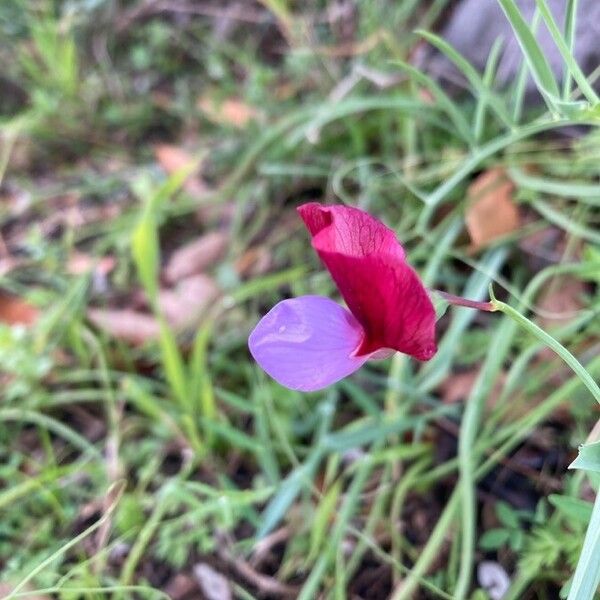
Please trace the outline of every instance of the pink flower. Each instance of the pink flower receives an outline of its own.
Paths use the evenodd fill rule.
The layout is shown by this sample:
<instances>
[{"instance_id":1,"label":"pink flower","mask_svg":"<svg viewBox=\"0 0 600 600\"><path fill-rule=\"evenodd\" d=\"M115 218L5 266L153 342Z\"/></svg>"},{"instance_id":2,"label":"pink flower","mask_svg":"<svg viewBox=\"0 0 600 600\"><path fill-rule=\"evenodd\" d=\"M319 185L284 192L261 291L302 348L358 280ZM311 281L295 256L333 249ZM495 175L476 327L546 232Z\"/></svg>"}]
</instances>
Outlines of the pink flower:
<instances>
[{"instance_id":1,"label":"pink flower","mask_svg":"<svg viewBox=\"0 0 600 600\"><path fill-rule=\"evenodd\" d=\"M416 273L406 262L405 253L392 230L364 211L340 205L324 206L317 203L308 203L297 208L312 237L312 245L336 284L349 310L328 299L317 296L305 296L280 302L263 317L249 336L249 348L254 358L271 377L288 388L304 391L315 391L336 382L359 368L369 359L388 356L395 350L421 360L428 360L436 353L435 332L435 311L428 294Z\"/></svg>"}]
</instances>

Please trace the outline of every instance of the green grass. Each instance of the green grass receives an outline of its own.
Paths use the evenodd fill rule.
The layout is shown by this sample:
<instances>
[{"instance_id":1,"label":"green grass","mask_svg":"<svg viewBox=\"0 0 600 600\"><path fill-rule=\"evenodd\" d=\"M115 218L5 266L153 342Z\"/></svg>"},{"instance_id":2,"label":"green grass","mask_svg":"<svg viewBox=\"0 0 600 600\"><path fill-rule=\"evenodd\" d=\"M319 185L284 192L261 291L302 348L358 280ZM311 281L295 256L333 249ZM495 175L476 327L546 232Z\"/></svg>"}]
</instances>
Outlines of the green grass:
<instances>
[{"instance_id":1,"label":"green grass","mask_svg":"<svg viewBox=\"0 0 600 600\"><path fill-rule=\"evenodd\" d=\"M0 4L0 89L0 274L2 290L40 309L30 327L0 322L0 580L14 598L37 592L58 598L163 598L176 573L192 578L194 564L207 561L228 578L237 597L363 598L486 598L475 573L482 560L500 561L512 578L507 598L550 598L570 588L570 599L592 598L600 570L597 552L600 507L594 508L598 447L586 445L572 471L566 470L598 418L593 395L600 370L599 122L595 89L570 56L577 2L571 2L565 39L540 0L538 17L558 40L567 76L558 82L512 0L499 1L517 34L525 56L523 73L532 72L546 104L524 106L522 76L509 91L494 88L498 45L480 74L430 29L446 2L361 3L347 29L324 24L326 3L261 2L254 11L270 19L219 21L205 15L141 14L108 0L74 2L9 0ZM393 226L427 285L473 299L486 299L491 284L501 312L486 314L452 306L439 323L439 353L424 365L400 355L371 364L326 392L304 395L281 388L255 366L246 348L247 335L260 316L280 298L309 293L336 295L293 211L299 202L313 200L358 204ZM227 233L226 254L208 270L223 292L196 327L172 330L157 298L164 281L160 270L175 247L213 229ZM503 166L512 180L524 227L474 253L464 228L468 186L478 172ZM140 297L159 325L159 338L136 347L95 328L87 317L88 307L140 305ZM469 90L459 99L408 63L410 50L423 38L463 70ZM198 99L236 99L256 109L258 118L241 128L205 113ZM576 313L548 324L543 294L581 282ZM197 162L167 175L155 161L156 143L184 145ZM115 269L106 277L72 273L67 265L76 250L93 258L115 257ZM364 76L341 98L330 96L359 66L401 81L383 89ZM473 373L473 383L460 402L446 403L444 389L463 373ZM238 262L250 252L268 257L265 270L240 276ZM185 183L192 168L200 168L208 191L199 197ZM567 139L558 130L578 126L581 136Z\"/></svg>"}]
</instances>

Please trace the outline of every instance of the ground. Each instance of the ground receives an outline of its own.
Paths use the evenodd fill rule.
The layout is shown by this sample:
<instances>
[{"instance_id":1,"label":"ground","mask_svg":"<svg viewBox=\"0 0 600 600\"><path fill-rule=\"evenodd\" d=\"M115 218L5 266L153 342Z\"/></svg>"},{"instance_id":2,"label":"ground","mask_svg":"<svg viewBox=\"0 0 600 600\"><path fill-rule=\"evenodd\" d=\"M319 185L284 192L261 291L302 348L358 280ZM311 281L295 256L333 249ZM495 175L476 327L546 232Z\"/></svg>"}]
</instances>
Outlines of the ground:
<instances>
[{"instance_id":1,"label":"ground","mask_svg":"<svg viewBox=\"0 0 600 600\"><path fill-rule=\"evenodd\" d=\"M306 200L360 206L394 229L427 287L486 301L490 284L497 297L526 315L572 352L595 379L600 371L598 188L600 139L590 91L571 101L570 89L559 82L563 105L525 96L523 75L501 89L494 87L494 53L484 73L469 69L440 39L416 30L437 31L451 13L447 2L214 1L6 0L0 4L0 286L0 596L51 598L352 598L453 598L462 585L470 598L496 597L494 585L509 585L505 598L556 598L575 568L592 508L595 488L584 471L567 469L599 418L593 397L562 359L505 314L450 307L437 322L439 352L422 364L402 355L374 362L328 390L307 395L284 389L263 373L249 355L246 338L260 317L281 298L313 293L340 299L314 252L294 208ZM469 81L451 89L408 64L426 43L456 61Z\"/></svg>"}]
</instances>

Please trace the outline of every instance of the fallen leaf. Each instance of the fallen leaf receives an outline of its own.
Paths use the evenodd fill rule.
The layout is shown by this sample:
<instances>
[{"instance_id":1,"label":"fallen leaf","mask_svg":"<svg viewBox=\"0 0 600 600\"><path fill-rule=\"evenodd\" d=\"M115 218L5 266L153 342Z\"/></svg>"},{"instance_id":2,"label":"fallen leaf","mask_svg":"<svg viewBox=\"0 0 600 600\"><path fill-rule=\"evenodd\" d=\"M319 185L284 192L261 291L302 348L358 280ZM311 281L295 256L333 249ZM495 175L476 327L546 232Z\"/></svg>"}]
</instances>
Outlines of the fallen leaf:
<instances>
[{"instance_id":1,"label":"fallen leaf","mask_svg":"<svg viewBox=\"0 0 600 600\"><path fill-rule=\"evenodd\" d=\"M197 596L198 586L192 577L186 574L180 573L176 573L173 577L165 586L164 590L167 596L172 600L183 600L189 597L193 598ZM192 597L191 594L195 594Z\"/></svg>"},{"instance_id":2,"label":"fallen leaf","mask_svg":"<svg viewBox=\"0 0 600 600\"><path fill-rule=\"evenodd\" d=\"M194 164L195 160L187 151L177 146L168 144L159 144L154 147L155 158L167 174L172 174L182 169L190 167Z\"/></svg>"},{"instance_id":3,"label":"fallen leaf","mask_svg":"<svg viewBox=\"0 0 600 600\"><path fill-rule=\"evenodd\" d=\"M213 279L205 275L199 274L180 281L175 289L164 289L160 291L158 300L160 308L166 320L174 329L179 330L198 323L208 308L216 299L220 293L219 289Z\"/></svg>"},{"instance_id":4,"label":"fallen leaf","mask_svg":"<svg viewBox=\"0 0 600 600\"><path fill-rule=\"evenodd\" d=\"M465 400L470 392L477 377L477 371L475 370L474 370L453 374L446 378L440 386L441 394L444 403L451 404Z\"/></svg>"},{"instance_id":5,"label":"fallen leaf","mask_svg":"<svg viewBox=\"0 0 600 600\"><path fill-rule=\"evenodd\" d=\"M116 260L113 256L95 257L81 252L75 251L69 258L67 264L67 272L73 275L82 275L95 270L99 275L106 276L116 267Z\"/></svg>"},{"instance_id":6,"label":"fallen leaf","mask_svg":"<svg viewBox=\"0 0 600 600\"><path fill-rule=\"evenodd\" d=\"M214 265L224 253L227 246L228 238L224 233L217 231L213 231L208 233L177 249L171 256L164 269L164 275L166 280L171 283L174 283L192 275L200 273Z\"/></svg>"},{"instance_id":7,"label":"fallen leaf","mask_svg":"<svg viewBox=\"0 0 600 600\"><path fill-rule=\"evenodd\" d=\"M198 160L192 156L189 152L178 146L167 144L157 144L154 148L155 158L167 175L171 175L183 169L191 168ZM196 173L189 176L183 185L184 190L191 196L196 198L205 196L209 190L208 186L200 179Z\"/></svg>"},{"instance_id":8,"label":"fallen leaf","mask_svg":"<svg viewBox=\"0 0 600 600\"><path fill-rule=\"evenodd\" d=\"M232 596L230 584L224 576L207 563L199 563L194 566L194 574L204 597L208 600L231 600Z\"/></svg>"},{"instance_id":9,"label":"fallen leaf","mask_svg":"<svg viewBox=\"0 0 600 600\"><path fill-rule=\"evenodd\" d=\"M478 250L493 241L518 229L520 224L520 217L518 209L513 200L514 185L506 176L504 171L498 167L482 173L470 186L468 192L469 201L465 217L466 225L472 244L472 250Z\"/></svg>"},{"instance_id":10,"label":"fallen leaf","mask_svg":"<svg viewBox=\"0 0 600 600\"><path fill-rule=\"evenodd\" d=\"M17 296L2 292L0 292L0 322L12 325L19 325L31 326L36 322L39 316L39 310L28 302Z\"/></svg>"},{"instance_id":11,"label":"fallen leaf","mask_svg":"<svg viewBox=\"0 0 600 600\"><path fill-rule=\"evenodd\" d=\"M129 309L96 309L92 308L87 311L87 316L92 323L113 337L135 345L142 344L158 337L160 329L157 321L152 315Z\"/></svg>"},{"instance_id":12,"label":"fallen leaf","mask_svg":"<svg viewBox=\"0 0 600 600\"><path fill-rule=\"evenodd\" d=\"M197 105L207 118L216 124L233 126L240 129L246 127L250 121L257 119L259 116L259 111L255 108L236 98L229 98L222 101L218 101L206 95L199 98Z\"/></svg>"},{"instance_id":13,"label":"fallen leaf","mask_svg":"<svg viewBox=\"0 0 600 600\"><path fill-rule=\"evenodd\" d=\"M472 370L450 374L439 387L443 401L448 404L466 401L479 375L479 369L470 369ZM489 394L486 400L486 408L492 409L500 396L506 377L505 373L501 373L494 383L494 385Z\"/></svg>"}]
</instances>

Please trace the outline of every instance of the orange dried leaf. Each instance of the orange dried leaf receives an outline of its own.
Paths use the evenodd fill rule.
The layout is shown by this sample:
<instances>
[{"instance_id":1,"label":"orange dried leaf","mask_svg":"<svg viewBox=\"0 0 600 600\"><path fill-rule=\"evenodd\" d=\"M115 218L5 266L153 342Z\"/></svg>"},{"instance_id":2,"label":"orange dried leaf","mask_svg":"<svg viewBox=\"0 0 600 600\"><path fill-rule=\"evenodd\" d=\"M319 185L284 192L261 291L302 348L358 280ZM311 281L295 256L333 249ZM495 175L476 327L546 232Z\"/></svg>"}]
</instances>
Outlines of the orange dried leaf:
<instances>
[{"instance_id":1,"label":"orange dried leaf","mask_svg":"<svg viewBox=\"0 0 600 600\"><path fill-rule=\"evenodd\" d=\"M105 276L109 274L116 266L116 260L113 256L97 257L91 256L81 252L75 251L69 258L67 264L67 272L73 275L80 275L95 271L99 274Z\"/></svg>"},{"instance_id":2,"label":"orange dried leaf","mask_svg":"<svg viewBox=\"0 0 600 600\"><path fill-rule=\"evenodd\" d=\"M221 292L213 279L205 275L199 274L180 281L175 289L164 289L160 291L158 300L161 311L168 323L175 329L180 329L197 324Z\"/></svg>"},{"instance_id":3,"label":"orange dried leaf","mask_svg":"<svg viewBox=\"0 0 600 600\"><path fill-rule=\"evenodd\" d=\"M187 151L177 146L168 144L159 144L154 147L155 158L167 174L172 174L182 169L190 167L194 164L195 160Z\"/></svg>"},{"instance_id":4,"label":"orange dried leaf","mask_svg":"<svg viewBox=\"0 0 600 600\"><path fill-rule=\"evenodd\" d=\"M156 159L166 174L171 175L187 168L191 168L197 161L190 153L178 146L167 144L157 144L154 149ZM208 191L208 186L196 175L192 173L187 179L183 186L186 192L191 196L196 198L204 196Z\"/></svg>"},{"instance_id":5,"label":"orange dried leaf","mask_svg":"<svg viewBox=\"0 0 600 600\"><path fill-rule=\"evenodd\" d=\"M177 249L171 256L164 269L164 273L165 279L171 283L175 283L192 275L197 274L213 266L223 255L226 249L228 241L228 237L222 232L214 231L208 233Z\"/></svg>"},{"instance_id":6,"label":"orange dried leaf","mask_svg":"<svg viewBox=\"0 0 600 600\"><path fill-rule=\"evenodd\" d=\"M468 232L471 239L473 249L477 250L487 245L497 239L518 229L520 224L520 217L518 209L513 199L514 185L506 176L502 169L496 168L482 173L470 186L468 192L469 202L466 213L465 219Z\"/></svg>"},{"instance_id":7,"label":"orange dried leaf","mask_svg":"<svg viewBox=\"0 0 600 600\"><path fill-rule=\"evenodd\" d=\"M159 324L153 316L148 314L139 312L129 309L118 310L90 309L87 312L89 320L100 329L102 329L112 337L125 341L132 344L142 344L158 337L160 330Z\"/></svg>"},{"instance_id":8,"label":"orange dried leaf","mask_svg":"<svg viewBox=\"0 0 600 600\"><path fill-rule=\"evenodd\" d=\"M36 322L39 316L39 310L28 302L17 296L0 292L0 322L12 325L19 325L31 326Z\"/></svg>"},{"instance_id":9,"label":"orange dried leaf","mask_svg":"<svg viewBox=\"0 0 600 600\"><path fill-rule=\"evenodd\" d=\"M197 106L204 114L208 119L217 124L233 126L240 129L246 127L250 121L258 118L259 114L257 109L236 98L230 98L222 101L218 101L208 96L202 96L198 101Z\"/></svg>"}]
</instances>

